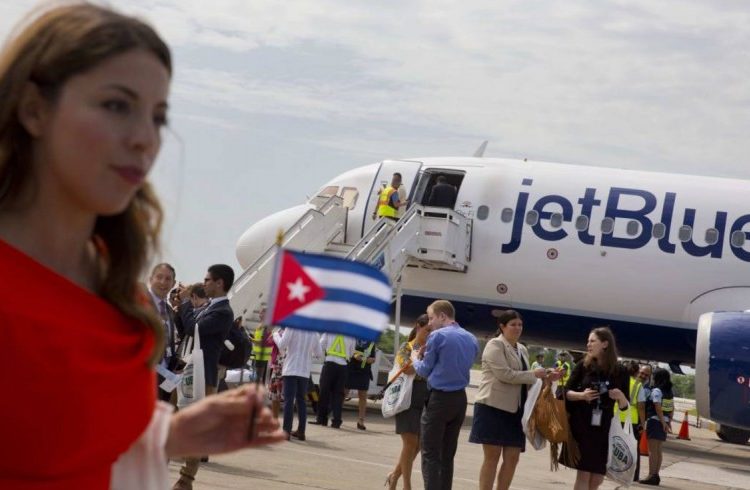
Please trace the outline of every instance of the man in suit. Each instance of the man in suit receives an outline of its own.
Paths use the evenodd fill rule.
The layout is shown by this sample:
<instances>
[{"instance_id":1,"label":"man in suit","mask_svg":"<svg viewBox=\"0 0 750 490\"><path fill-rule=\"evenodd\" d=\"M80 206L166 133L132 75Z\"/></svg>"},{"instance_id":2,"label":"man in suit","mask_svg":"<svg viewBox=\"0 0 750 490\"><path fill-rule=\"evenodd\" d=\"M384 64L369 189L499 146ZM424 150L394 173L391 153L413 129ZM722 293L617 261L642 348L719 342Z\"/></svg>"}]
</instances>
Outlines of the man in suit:
<instances>
[{"instance_id":1,"label":"man in suit","mask_svg":"<svg viewBox=\"0 0 750 490\"><path fill-rule=\"evenodd\" d=\"M223 264L216 264L208 268L203 284L206 294L210 299L208 306L197 312L193 304L188 298L188 288L181 287L180 315L187 335L194 336L197 322L201 346L204 355L205 375L205 387L207 397L217 392L218 379L219 359L222 348L232 326L235 317L228 301L227 294L234 282L234 272L230 266ZM192 485L200 463L200 458L186 458L184 466L180 469L180 478L174 485L173 490L192 490Z\"/></svg>"},{"instance_id":2,"label":"man in suit","mask_svg":"<svg viewBox=\"0 0 750 490\"><path fill-rule=\"evenodd\" d=\"M457 196L457 190L455 186L451 185L447 182L447 178L443 175L439 175L436 180L436 183L433 187L430 193L427 204L429 206L452 208L454 207Z\"/></svg>"},{"instance_id":3,"label":"man in suit","mask_svg":"<svg viewBox=\"0 0 750 490\"><path fill-rule=\"evenodd\" d=\"M163 368L173 371L176 367L178 359L176 354L177 350L177 344L174 313L168 301L168 294L175 284L176 273L174 268L169 263L160 263L153 267L149 278L148 289L154 308L161 318L164 324L165 347L160 364ZM159 387L157 391L158 398L163 401L170 402L174 391L170 392L165 391ZM157 387L165 380L163 376L157 373Z\"/></svg>"}]
</instances>

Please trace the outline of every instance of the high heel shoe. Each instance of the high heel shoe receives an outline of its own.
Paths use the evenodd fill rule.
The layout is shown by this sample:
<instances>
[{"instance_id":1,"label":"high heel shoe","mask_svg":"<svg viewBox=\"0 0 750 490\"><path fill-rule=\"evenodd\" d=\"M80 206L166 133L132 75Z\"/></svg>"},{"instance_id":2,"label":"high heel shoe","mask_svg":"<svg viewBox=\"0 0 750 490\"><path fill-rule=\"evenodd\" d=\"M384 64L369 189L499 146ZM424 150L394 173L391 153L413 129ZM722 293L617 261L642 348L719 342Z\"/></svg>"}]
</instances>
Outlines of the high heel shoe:
<instances>
[{"instance_id":1,"label":"high heel shoe","mask_svg":"<svg viewBox=\"0 0 750 490\"><path fill-rule=\"evenodd\" d=\"M389 488L390 489L392 485L392 478L393 476L390 472L386 477L384 484L384 486Z\"/></svg>"},{"instance_id":2,"label":"high heel shoe","mask_svg":"<svg viewBox=\"0 0 750 490\"><path fill-rule=\"evenodd\" d=\"M356 426L357 426L357 429L365 431L366 429L363 419L359 419Z\"/></svg>"}]
</instances>

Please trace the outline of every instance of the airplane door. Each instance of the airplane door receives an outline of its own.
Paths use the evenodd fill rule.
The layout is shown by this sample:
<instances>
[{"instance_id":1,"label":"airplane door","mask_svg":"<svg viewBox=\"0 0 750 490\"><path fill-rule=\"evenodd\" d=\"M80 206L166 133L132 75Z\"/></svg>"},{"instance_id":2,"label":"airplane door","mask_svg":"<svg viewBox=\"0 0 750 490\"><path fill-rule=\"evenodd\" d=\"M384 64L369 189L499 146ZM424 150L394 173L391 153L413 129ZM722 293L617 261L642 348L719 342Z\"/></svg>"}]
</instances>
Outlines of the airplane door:
<instances>
[{"instance_id":1,"label":"airplane door","mask_svg":"<svg viewBox=\"0 0 750 490\"><path fill-rule=\"evenodd\" d=\"M418 161L408 160L385 160L381 164L372 186L368 200L362 227L362 237L373 226L375 222L372 218L372 214L376 211L379 194L384 187L390 184L393 173L398 172L402 174L402 182L405 188L407 196L411 195L413 187L416 183L417 179L422 163Z\"/></svg>"}]
</instances>

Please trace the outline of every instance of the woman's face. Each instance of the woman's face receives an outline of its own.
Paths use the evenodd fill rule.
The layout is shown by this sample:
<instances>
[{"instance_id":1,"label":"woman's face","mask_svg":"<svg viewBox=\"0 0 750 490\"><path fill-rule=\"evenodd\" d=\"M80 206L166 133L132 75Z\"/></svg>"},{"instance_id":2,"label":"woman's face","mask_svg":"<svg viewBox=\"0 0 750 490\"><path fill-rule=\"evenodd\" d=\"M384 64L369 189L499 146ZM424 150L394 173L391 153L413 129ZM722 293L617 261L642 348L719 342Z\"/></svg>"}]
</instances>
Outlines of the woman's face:
<instances>
[{"instance_id":1,"label":"woman's face","mask_svg":"<svg viewBox=\"0 0 750 490\"><path fill-rule=\"evenodd\" d=\"M608 341L602 341L597 337L595 333L591 333L588 338L587 345L587 352L594 357L600 358L608 346Z\"/></svg>"},{"instance_id":2,"label":"woman's face","mask_svg":"<svg viewBox=\"0 0 750 490\"><path fill-rule=\"evenodd\" d=\"M418 344L423 345L426 341L427 338L432 330L428 323L427 325L419 326L415 338Z\"/></svg>"},{"instance_id":3,"label":"woman's face","mask_svg":"<svg viewBox=\"0 0 750 490\"><path fill-rule=\"evenodd\" d=\"M503 326L501 326L501 330L505 339L512 343L514 343L519 340L523 330L523 323L521 319L517 318L510 320Z\"/></svg>"},{"instance_id":4,"label":"woman's face","mask_svg":"<svg viewBox=\"0 0 750 490\"><path fill-rule=\"evenodd\" d=\"M109 58L89 70L71 77L61 88L56 100L43 111L36 131L30 131L34 136L34 162L42 193L49 194L63 206L67 204L83 212L98 215L112 215L123 211L143 183L155 160L161 145L160 131L166 120L169 73L155 55L143 50L133 50Z\"/></svg>"}]
</instances>

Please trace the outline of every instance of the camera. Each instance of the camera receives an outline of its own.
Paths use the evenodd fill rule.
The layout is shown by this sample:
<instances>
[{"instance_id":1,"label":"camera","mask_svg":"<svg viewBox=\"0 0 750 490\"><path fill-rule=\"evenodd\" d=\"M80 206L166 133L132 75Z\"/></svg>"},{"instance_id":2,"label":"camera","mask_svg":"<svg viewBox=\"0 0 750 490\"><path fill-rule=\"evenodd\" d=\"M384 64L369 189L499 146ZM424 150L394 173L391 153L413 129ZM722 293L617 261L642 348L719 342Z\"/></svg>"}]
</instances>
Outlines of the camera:
<instances>
[{"instance_id":1,"label":"camera","mask_svg":"<svg viewBox=\"0 0 750 490\"><path fill-rule=\"evenodd\" d=\"M596 381L591 383L591 389L594 389L599 395L603 395L607 393L609 390L609 382L607 381Z\"/></svg>"}]
</instances>

